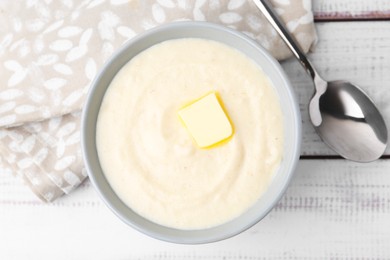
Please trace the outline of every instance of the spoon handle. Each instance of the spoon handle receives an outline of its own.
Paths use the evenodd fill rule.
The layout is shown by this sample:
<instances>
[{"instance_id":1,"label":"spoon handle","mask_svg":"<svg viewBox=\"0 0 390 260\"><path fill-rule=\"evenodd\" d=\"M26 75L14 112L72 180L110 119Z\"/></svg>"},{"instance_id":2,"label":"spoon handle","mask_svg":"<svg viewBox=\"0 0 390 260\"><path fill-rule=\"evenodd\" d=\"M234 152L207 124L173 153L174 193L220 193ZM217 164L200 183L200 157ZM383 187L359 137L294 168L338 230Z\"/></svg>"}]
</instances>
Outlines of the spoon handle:
<instances>
[{"instance_id":1,"label":"spoon handle","mask_svg":"<svg viewBox=\"0 0 390 260\"><path fill-rule=\"evenodd\" d=\"M304 53L292 36L287 30L280 19L275 13L269 3L265 0L252 0L264 15L290 49L298 60L299 60L301 64L306 70L313 79L314 80L319 77L317 73L309 61L306 57Z\"/></svg>"}]
</instances>

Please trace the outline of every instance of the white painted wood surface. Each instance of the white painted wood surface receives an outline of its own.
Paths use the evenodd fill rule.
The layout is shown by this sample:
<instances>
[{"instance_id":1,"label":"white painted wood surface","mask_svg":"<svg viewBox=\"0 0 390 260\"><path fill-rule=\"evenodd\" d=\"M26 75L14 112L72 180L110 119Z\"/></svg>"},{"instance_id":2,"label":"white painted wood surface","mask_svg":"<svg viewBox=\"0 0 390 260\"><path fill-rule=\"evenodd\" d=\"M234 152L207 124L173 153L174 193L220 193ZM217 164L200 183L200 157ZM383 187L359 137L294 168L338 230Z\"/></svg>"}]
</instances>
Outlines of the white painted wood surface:
<instances>
[{"instance_id":1,"label":"white painted wood surface","mask_svg":"<svg viewBox=\"0 0 390 260\"><path fill-rule=\"evenodd\" d=\"M4 175L0 180L0 259L174 259L331 259L390 259L390 253L390 161L385 160L363 165L342 160L301 160L294 179L285 195L267 217L247 231L233 238L220 242L204 245L191 246L170 244L147 237L128 227L113 215L98 197L89 182L70 195L50 204L42 204L12 176Z\"/></svg>"},{"instance_id":2,"label":"white painted wood surface","mask_svg":"<svg viewBox=\"0 0 390 260\"><path fill-rule=\"evenodd\" d=\"M301 160L294 179L285 195L274 209L265 219L249 230L231 239L207 245L187 246L166 243L149 238L128 227L115 217L101 201L88 181L73 193L50 204L43 204L16 178L9 173L0 171L0 259L168 259L333 259L390 259L390 160L383 159L369 164L358 164L342 160ZM322 75L328 79L344 78L360 84L378 104L390 126L390 22L374 22L317 23L320 42L310 57ZM303 155L334 155L318 138L309 124L306 109L306 105L312 93L312 83L298 63L292 59L283 64L297 92L303 116ZM356 15L390 10L390 0L314 0L313 6L316 14L336 14L352 12Z\"/></svg>"}]
</instances>

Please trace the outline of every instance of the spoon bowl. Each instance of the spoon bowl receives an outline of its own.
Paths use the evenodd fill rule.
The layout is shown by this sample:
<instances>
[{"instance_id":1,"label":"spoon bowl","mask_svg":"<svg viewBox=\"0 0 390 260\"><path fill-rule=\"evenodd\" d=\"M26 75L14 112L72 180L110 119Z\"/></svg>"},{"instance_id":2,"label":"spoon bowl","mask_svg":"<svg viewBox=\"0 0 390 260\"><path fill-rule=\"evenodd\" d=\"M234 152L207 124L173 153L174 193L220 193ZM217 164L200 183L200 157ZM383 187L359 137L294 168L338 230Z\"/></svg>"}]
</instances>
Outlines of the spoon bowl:
<instances>
[{"instance_id":1,"label":"spoon bowl","mask_svg":"<svg viewBox=\"0 0 390 260\"><path fill-rule=\"evenodd\" d=\"M386 148L388 140L388 131L384 120L380 112L373 102L364 91L357 86L347 81L334 81L328 82L322 79L314 68L301 49L274 12L266 0L253 0L253 1L284 41L312 78L314 82L315 92L309 103L309 111L310 119L316 131L323 141L332 149L343 157L350 160L360 162L370 162L379 158L384 152Z\"/></svg>"},{"instance_id":2,"label":"spoon bowl","mask_svg":"<svg viewBox=\"0 0 390 260\"><path fill-rule=\"evenodd\" d=\"M387 138L387 129L384 121L377 108L372 101L361 89L347 81L332 81L327 83L325 93L314 95L309 105L309 113L313 124L318 134L326 144L345 158L351 160L361 162L369 162L377 159L383 154L386 148Z\"/></svg>"}]
</instances>

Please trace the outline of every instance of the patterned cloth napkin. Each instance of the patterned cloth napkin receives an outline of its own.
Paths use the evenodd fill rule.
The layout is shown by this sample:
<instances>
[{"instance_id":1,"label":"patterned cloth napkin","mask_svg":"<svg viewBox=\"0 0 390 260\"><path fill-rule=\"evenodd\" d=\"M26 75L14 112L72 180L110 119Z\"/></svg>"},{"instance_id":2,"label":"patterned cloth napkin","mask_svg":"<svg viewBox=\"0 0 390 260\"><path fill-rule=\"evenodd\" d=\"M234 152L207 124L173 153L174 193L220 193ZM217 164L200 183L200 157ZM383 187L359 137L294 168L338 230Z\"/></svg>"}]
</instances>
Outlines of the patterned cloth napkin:
<instances>
[{"instance_id":1,"label":"patterned cloth napkin","mask_svg":"<svg viewBox=\"0 0 390 260\"><path fill-rule=\"evenodd\" d=\"M102 65L119 46L129 39L141 32L164 23L186 20L208 21L225 25L243 32L252 37L266 48L279 60L289 57L290 52L259 11L250 0L83 0L36 0L14 1L0 1L0 165L2 169L22 177L35 193L44 201L51 201L69 192L79 185L87 176L83 166L80 144L80 114L90 83ZM295 36L306 53L315 42L316 37L310 0L272 0L274 5L289 29Z\"/></svg>"}]
</instances>

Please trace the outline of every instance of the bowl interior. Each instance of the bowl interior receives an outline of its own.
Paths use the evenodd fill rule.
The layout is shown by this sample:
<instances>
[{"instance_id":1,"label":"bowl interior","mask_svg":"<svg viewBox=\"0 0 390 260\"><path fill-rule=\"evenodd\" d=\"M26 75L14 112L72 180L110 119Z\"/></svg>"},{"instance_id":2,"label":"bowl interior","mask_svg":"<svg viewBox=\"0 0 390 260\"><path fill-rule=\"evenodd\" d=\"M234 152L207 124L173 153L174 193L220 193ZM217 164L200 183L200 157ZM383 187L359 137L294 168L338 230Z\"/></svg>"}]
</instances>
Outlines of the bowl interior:
<instances>
[{"instance_id":1,"label":"bowl interior","mask_svg":"<svg viewBox=\"0 0 390 260\"><path fill-rule=\"evenodd\" d=\"M252 226L264 217L272 208L283 194L291 178L299 157L301 126L300 114L296 99L285 74L277 61L261 47L247 36L233 30L220 26L203 22L178 22L151 30L133 39L123 46L110 60L104 67L94 82L89 93L83 113L82 144L84 159L89 176L93 184L105 202L117 216L121 218L124 222L148 235L162 240L179 243L205 243L224 239L237 234ZM224 224L203 230L182 230L166 227L147 220L134 212L121 201L109 185L100 166L95 142L96 136L96 123L99 110L105 91L116 74L129 60L140 52L162 41L180 38L199 38L208 39L224 43L242 52L259 64L265 73L270 79L279 98L284 118L284 150L282 163L266 191L256 204L238 218Z\"/></svg>"}]
</instances>

